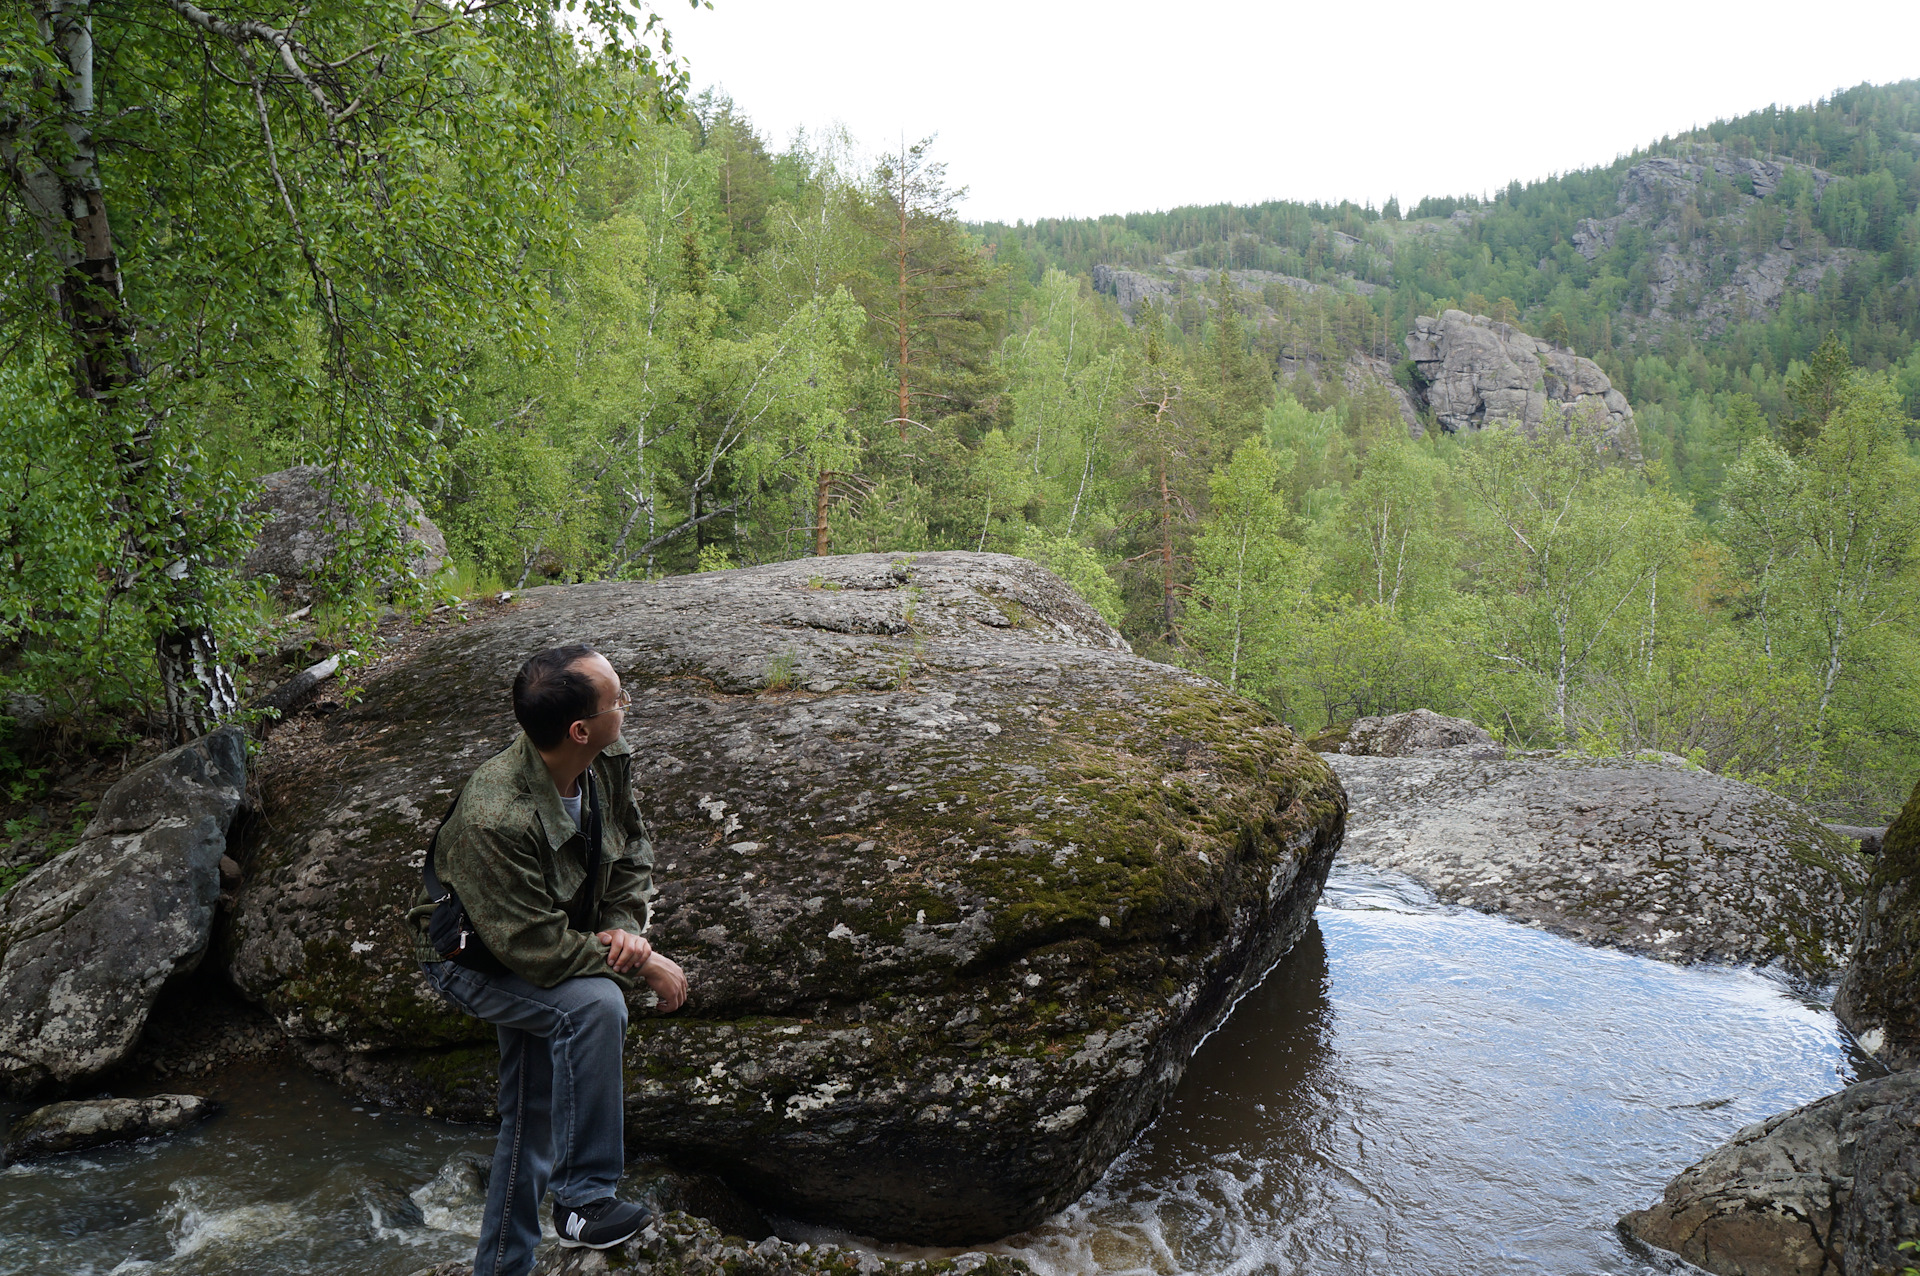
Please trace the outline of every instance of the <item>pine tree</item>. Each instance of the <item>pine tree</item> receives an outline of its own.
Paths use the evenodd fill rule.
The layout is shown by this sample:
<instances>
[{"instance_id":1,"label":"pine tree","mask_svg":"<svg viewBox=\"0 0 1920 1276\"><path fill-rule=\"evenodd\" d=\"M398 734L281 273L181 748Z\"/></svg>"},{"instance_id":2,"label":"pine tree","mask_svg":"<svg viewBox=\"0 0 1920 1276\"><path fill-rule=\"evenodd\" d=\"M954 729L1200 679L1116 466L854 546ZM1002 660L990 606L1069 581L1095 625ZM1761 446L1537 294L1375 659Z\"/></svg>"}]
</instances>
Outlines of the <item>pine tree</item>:
<instances>
[{"instance_id":1,"label":"pine tree","mask_svg":"<svg viewBox=\"0 0 1920 1276\"><path fill-rule=\"evenodd\" d=\"M1782 442L1790 454L1802 453L1820 433L1831 415L1839 405L1854 373L1854 366L1837 333L1830 332L1815 352L1806 369L1787 383L1786 394L1795 409L1781 424Z\"/></svg>"}]
</instances>

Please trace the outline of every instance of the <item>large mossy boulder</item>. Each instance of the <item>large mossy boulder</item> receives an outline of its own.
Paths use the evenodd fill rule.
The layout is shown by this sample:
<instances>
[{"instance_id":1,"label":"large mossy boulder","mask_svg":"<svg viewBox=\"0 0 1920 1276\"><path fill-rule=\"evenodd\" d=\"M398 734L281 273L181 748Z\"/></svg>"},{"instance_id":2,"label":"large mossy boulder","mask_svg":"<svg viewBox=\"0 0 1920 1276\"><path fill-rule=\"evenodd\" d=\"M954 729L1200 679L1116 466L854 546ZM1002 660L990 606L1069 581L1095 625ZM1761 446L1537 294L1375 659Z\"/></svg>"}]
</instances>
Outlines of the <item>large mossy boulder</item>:
<instances>
[{"instance_id":1,"label":"large mossy boulder","mask_svg":"<svg viewBox=\"0 0 1920 1276\"><path fill-rule=\"evenodd\" d=\"M1205 679L1142 659L1058 579L1027 561L994 554L835 557L656 581L539 588L487 621L436 637L379 668L349 711L276 732L259 769L265 807L228 942L235 981L269 1008L318 1065L372 1096L459 1116L485 1113L494 1055L489 1033L440 1005L414 966L400 923L432 825L467 774L513 737L506 687L530 650L584 640L606 653L635 696L626 724L641 804L654 825L659 896L651 939L688 969L693 999L678 1015L654 1017L637 996L629 1049L628 1146L708 1166L774 1209L875 1235L958 1243L1020 1230L1078 1197L1168 1097L1195 1045L1305 929L1344 825L1345 798L1330 769L1266 711Z\"/></svg>"},{"instance_id":2,"label":"large mossy boulder","mask_svg":"<svg viewBox=\"0 0 1920 1276\"><path fill-rule=\"evenodd\" d=\"M1835 1014L1855 1033L1862 1046L1892 1069L1920 1068L1920 782L1916 785L1902 812L1884 834L1862 900L1858 939L1835 1001Z\"/></svg>"}]
</instances>

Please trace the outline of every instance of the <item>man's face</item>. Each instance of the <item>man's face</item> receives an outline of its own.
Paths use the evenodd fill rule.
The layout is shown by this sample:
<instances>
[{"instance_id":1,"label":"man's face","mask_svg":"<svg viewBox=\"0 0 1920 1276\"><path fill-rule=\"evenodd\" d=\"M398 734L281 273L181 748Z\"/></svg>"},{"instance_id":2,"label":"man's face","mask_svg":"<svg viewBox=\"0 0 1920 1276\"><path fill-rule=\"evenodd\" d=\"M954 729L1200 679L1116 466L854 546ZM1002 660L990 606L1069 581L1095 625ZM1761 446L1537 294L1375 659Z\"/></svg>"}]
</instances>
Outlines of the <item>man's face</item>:
<instances>
[{"instance_id":1,"label":"man's face","mask_svg":"<svg viewBox=\"0 0 1920 1276\"><path fill-rule=\"evenodd\" d=\"M596 716L577 721L570 732L577 742L592 745L596 750L605 748L619 738L624 723L625 711L618 703L621 693L621 682L613 667L603 656L596 653L582 659L573 667L588 677L595 689ZM586 731L586 738L582 741L577 733Z\"/></svg>"}]
</instances>

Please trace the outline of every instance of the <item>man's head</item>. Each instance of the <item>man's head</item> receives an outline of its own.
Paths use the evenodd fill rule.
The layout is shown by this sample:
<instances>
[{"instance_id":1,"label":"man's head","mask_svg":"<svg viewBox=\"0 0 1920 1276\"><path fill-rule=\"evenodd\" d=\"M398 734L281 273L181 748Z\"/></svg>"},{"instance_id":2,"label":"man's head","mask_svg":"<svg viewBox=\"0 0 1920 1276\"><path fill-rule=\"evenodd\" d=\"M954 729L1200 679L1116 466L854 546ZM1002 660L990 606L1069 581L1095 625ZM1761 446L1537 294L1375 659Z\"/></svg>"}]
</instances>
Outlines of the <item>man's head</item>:
<instances>
[{"instance_id":1,"label":"man's head","mask_svg":"<svg viewBox=\"0 0 1920 1276\"><path fill-rule=\"evenodd\" d=\"M515 679L512 696L515 716L537 750L546 752L572 745L592 748L596 753L617 738L624 719L619 678L608 661L589 645L574 644L538 651L525 662Z\"/></svg>"}]
</instances>

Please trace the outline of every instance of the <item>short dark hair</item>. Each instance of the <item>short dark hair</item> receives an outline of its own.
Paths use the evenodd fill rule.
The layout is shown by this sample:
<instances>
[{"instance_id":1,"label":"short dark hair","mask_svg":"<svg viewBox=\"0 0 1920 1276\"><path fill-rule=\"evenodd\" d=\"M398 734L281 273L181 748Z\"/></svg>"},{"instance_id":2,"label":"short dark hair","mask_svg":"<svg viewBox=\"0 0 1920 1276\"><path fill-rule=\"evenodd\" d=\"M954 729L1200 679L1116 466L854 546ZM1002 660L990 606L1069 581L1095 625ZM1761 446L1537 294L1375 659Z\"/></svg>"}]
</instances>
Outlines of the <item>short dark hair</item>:
<instances>
[{"instance_id":1,"label":"short dark hair","mask_svg":"<svg viewBox=\"0 0 1920 1276\"><path fill-rule=\"evenodd\" d=\"M525 661L513 682L512 697L515 717L536 748L544 751L557 745L566 735L572 723L595 713L598 694L590 678L575 666L585 658L599 653L589 644L572 644L538 651Z\"/></svg>"}]
</instances>

